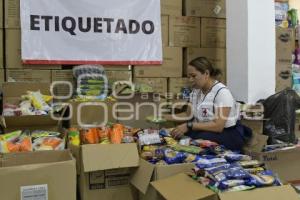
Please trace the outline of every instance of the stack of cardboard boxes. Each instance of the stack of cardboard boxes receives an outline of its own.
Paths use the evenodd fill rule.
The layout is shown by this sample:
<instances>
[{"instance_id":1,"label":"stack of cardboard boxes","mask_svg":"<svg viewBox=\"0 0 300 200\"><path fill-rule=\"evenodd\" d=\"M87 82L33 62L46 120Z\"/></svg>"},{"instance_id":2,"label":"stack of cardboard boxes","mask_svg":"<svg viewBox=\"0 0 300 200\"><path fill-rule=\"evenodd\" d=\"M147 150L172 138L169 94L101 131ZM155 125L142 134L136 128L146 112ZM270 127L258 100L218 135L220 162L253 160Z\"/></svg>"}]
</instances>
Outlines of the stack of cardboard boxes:
<instances>
[{"instance_id":1,"label":"stack of cardboard boxes","mask_svg":"<svg viewBox=\"0 0 300 200\"><path fill-rule=\"evenodd\" d=\"M4 71L3 67L4 69L3 54L3 38L4 40L3 35L3 1L1 1L0 4L0 90L2 87L2 83L3 83L5 79Z\"/></svg>"},{"instance_id":2,"label":"stack of cardboard boxes","mask_svg":"<svg viewBox=\"0 0 300 200\"><path fill-rule=\"evenodd\" d=\"M226 31L225 8L225 0L188 0L184 1L178 0L174 1L168 0L161 0L161 15L163 46L163 64L160 66L134 66L134 81L137 83L146 83L153 87L154 92L168 92L174 94L180 93L182 88L188 86L187 69L188 62L195 58L200 56L207 57L217 68L221 69L223 74L221 78L222 82L226 82ZM167 91L163 91L158 86L163 83L169 82Z\"/></svg>"},{"instance_id":3,"label":"stack of cardboard boxes","mask_svg":"<svg viewBox=\"0 0 300 200\"><path fill-rule=\"evenodd\" d=\"M162 32L163 52L163 61L162 65L150 66L134 66L134 82L138 84L146 84L153 88L154 92L163 94L167 93L168 89L167 87L168 77L173 78L179 79L182 77L183 67L183 51L182 47L189 45L195 45L195 42L199 44L199 40L195 39L197 35L200 36L200 24L198 20L194 18L186 18L182 16L182 8L183 10L182 0L161 0L161 28Z\"/></svg>"},{"instance_id":4,"label":"stack of cardboard boxes","mask_svg":"<svg viewBox=\"0 0 300 200\"><path fill-rule=\"evenodd\" d=\"M219 68L222 72L220 79L222 82L226 84L226 18L226 9L225 0L184 0L184 14L187 16L192 16L200 18L201 24L200 44L197 48L193 47L188 47L185 51L184 59L184 63L185 69L189 62L193 59L200 56L208 58L216 68Z\"/></svg>"},{"instance_id":5,"label":"stack of cardboard boxes","mask_svg":"<svg viewBox=\"0 0 300 200\"><path fill-rule=\"evenodd\" d=\"M292 69L293 57L292 55L295 49L296 45L296 32L294 28L283 28L287 22L288 17L287 13L289 9L289 0L275 0L275 9L276 31L276 89L276 93L288 87L292 87Z\"/></svg>"},{"instance_id":6,"label":"stack of cardboard boxes","mask_svg":"<svg viewBox=\"0 0 300 200\"><path fill-rule=\"evenodd\" d=\"M288 87L291 87L292 83L292 56L293 52L295 49L295 32L293 28L283 28L277 27L276 30L276 92L278 92Z\"/></svg>"},{"instance_id":7,"label":"stack of cardboard boxes","mask_svg":"<svg viewBox=\"0 0 300 200\"><path fill-rule=\"evenodd\" d=\"M50 83L56 81L68 81L74 86L75 83L73 77L72 66L50 65L28 65L22 64L21 57L21 36L20 13L20 0L6 0L0 2L0 13L1 11L0 20L0 83L4 82L4 80L11 82L45 82ZM106 67L108 79L112 82L117 81L131 81L132 73L128 66L104 66ZM70 93L70 89L69 86L63 83L59 83L53 90L56 96L64 96ZM4 10L4 22L3 19L2 10ZM4 74L6 74L6 79L4 78Z\"/></svg>"}]
</instances>

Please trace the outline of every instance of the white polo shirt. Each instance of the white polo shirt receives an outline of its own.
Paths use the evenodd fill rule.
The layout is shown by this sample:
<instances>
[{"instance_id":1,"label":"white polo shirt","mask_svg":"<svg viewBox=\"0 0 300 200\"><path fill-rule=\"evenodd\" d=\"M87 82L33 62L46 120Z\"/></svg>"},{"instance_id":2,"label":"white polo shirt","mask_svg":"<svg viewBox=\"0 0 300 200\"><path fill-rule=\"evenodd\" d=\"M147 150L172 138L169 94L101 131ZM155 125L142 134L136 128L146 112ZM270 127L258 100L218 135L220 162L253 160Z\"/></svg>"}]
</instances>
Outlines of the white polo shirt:
<instances>
[{"instance_id":1,"label":"white polo shirt","mask_svg":"<svg viewBox=\"0 0 300 200\"><path fill-rule=\"evenodd\" d=\"M205 95L204 95L200 89L194 89L191 94L190 99L191 104L192 102L192 111L196 122L207 122L215 120L215 112L216 108L221 107L230 107L231 109L229 115L225 124L225 128L227 128L235 125L238 119L239 113L238 105L229 90L225 85L221 83L216 81L210 91Z\"/></svg>"}]
</instances>

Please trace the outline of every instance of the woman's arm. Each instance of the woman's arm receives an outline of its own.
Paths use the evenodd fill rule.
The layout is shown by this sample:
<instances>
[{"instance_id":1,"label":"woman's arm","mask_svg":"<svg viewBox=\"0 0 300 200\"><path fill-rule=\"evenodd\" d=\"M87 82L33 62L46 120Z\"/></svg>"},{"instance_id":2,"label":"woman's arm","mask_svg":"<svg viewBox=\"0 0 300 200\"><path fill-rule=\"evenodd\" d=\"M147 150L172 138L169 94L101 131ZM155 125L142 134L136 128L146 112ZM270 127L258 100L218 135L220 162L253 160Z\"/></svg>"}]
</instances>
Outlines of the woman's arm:
<instances>
[{"instance_id":1,"label":"woman's arm","mask_svg":"<svg viewBox=\"0 0 300 200\"><path fill-rule=\"evenodd\" d=\"M225 126L225 124L228 118L231 108L232 107L218 107L220 108L216 108L215 118L216 119L210 122L197 122L199 123L194 122L193 125L192 130L197 131L206 131L220 133L222 132ZM187 122L176 127L171 133L173 137L178 138L182 137L183 135L189 131L187 126Z\"/></svg>"}]
</instances>

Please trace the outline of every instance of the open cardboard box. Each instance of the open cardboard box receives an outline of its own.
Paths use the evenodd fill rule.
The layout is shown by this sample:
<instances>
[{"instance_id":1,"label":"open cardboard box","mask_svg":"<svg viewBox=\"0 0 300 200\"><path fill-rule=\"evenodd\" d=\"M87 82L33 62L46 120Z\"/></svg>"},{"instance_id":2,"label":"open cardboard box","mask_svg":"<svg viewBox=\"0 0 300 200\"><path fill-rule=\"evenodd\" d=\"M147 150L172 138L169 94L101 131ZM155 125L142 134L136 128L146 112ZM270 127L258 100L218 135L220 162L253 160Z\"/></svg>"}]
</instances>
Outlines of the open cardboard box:
<instances>
[{"instance_id":1,"label":"open cardboard box","mask_svg":"<svg viewBox=\"0 0 300 200\"><path fill-rule=\"evenodd\" d=\"M1 178L0 185L0 189L1 199L36 199L37 194L40 198L37 199L76 200L76 175L75 160L67 149L63 151L44 151L34 152L18 153L0 154L0 174Z\"/></svg>"},{"instance_id":2,"label":"open cardboard box","mask_svg":"<svg viewBox=\"0 0 300 200\"><path fill-rule=\"evenodd\" d=\"M280 200L284 199L295 200L299 199L298 195L293 188L289 185L269 187L256 189L248 191L234 192L229 192L221 193L217 194L207 188L201 184L195 181L191 178L184 174L177 174L177 175L164 179L152 182L153 187L166 199L171 200L183 200L181 199L190 200L242 200L240 199L247 200L259 199L270 200Z\"/></svg>"},{"instance_id":3,"label":"open cardboard box","mask_svg":"<svg viewBox=\"0 0 300 200\"><path fill-rule=\"evenodd\" d=\"M300 179L299 167L300 165L300 148L294 148L292 149L283 150L279 150L268 152L254 152L256 151L249 152L245 152L249 155L253 157L253 159L256 159L265 163L267 168L274 171L279 177L283 182L292 182L299 181Z\"/></svg>"},{"instance_id":4,"label":"open cardboard box","mask_svg":"<svg viewBox=\"0 0 300 200\"><path fill-rule=\"evenodd\" d=\"M137 199L137 194L134 188L130 184L130 177L133 171L133 169L139 166L139 157L136 144L132 143L130 144L110 144L106 145L102 144L93 144L77 146L71 146L70 148L77 161L77 172L79 172L79 184L81 200L98 200L101 195L101 199L111 200L118 199Z\"/></svg>"},{"instance_id":5,"label":"open cardboard box","mask_svg":"<svg viewBox=\"0 0 300 200\"><path fill-rule=\"evenodd\" d=\"M151 185L150 182L162 179L184 172L189 172L194 166L194 164L188 163L169 165L163 166L165 165L155 165L148 162L142 159L140 159L140 164L139 168L135 171L131 179L131 183L140 191L140 199L143 200L157 199L161 199L161 197L154 189Z\"/></svg>"},{"instance_id":6,"label":"open cardboard box","mask_svg":"<svg viewBox=\"0 0 300 200\"><path fill-rule=\"evenodd\" d=\"M54 119L49 115L44 115L34 116L29 115L25 116L3 116L2 121L3 127L4 125L5 132L10 131L17 130L21 128L23 129L34 130L40 129L47 130L57 130L58 125L59 121ZM3 103L9 103L13 104L18 105L21 99L21 96L26 94L27 91L36 91L40 90L41 93L45 95L50 95L50 83L28 83L14 82L12 83L3 83Z\"/></svg>"}]
</instances>

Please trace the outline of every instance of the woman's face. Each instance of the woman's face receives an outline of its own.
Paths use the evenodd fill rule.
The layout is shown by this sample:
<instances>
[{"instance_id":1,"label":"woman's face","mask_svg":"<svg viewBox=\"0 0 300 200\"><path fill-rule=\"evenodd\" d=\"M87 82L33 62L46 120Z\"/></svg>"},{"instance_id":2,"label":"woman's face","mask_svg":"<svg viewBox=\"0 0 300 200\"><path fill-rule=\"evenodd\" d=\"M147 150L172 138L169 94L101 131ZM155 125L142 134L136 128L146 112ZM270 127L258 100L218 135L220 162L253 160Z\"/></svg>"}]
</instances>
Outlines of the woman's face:
<instances>
[{"instance_id":1,"label":"woman's face","mask_svg":"<svg viewBox=\"0 0 300 200\"><path fill-rule=\"evenodd\" d=\"M196 89L202 89L207 83L209 76L207 73L202 74L201 72L197 70L194 66L189 65L187 69L187 75L189 79L189 83L190 82L192 87Z\"/></svg>"}]
</instances>

